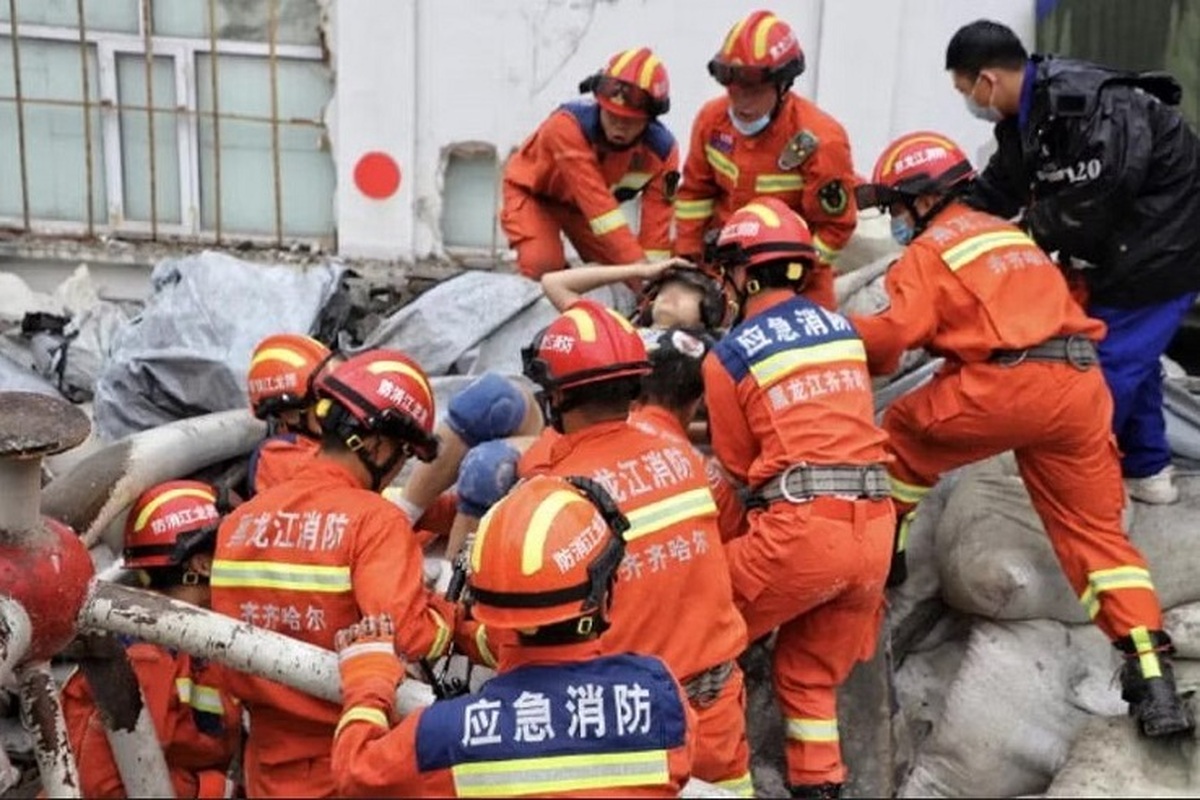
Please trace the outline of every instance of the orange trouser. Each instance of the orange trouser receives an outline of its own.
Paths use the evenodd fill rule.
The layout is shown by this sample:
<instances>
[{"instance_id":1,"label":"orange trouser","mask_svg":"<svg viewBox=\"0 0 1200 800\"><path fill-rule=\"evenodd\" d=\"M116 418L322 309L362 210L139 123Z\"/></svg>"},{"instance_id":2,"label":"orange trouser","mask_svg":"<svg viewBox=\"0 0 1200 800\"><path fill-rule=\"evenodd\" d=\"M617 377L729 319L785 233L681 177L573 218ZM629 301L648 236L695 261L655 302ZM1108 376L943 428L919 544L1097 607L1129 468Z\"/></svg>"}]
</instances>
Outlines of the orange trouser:
<instances>
[{"instance_id":1,"label":"orange trouser","mask_svg":"<svg viewBox=\"0 0 1200 800\"><path fill-rule=\"evenodd\" d=\"M890 564L895 518L892 502L819 497L805 504L775 502L764 511L751 512L747 534L726 544L735 602L745 617L751 642L778 627L773 664L774 687L786 721L788 780L792 786L845 782L837 725L836 692L856 663L873 655L883 611L884 583Z\"/></svg>"},{"instance_id":2,"label":"orange trouser","mask_svg":"<svg viewBox=\"0 0 1200 800\"><path fill-rule=\"evenodd\" d=\"M1123 532L1121 518L1124 498L1117 447L1111 432L1112 401L1098 367L1081 371L1065 363L1026 362L1010 367L986 363L969 364L936 377L932 382L893 403L883 421L895 459L888 467L899 514L911 518L916 504L945 471L1012 449L1020 472L1067 579L1101 630L1112 640L1126 636L1134 626L1162 629L1162 611L1144 559Z\"/></svg>"},{"instance_id":3,"label":"orange trouser","mask_svg":"<svg viewBox=\"0 0 1200 800\"><path fill-rule=\"evenodd\" d=\"M338 793L331 767L332 738L330 742L330 752L320 756L298 759L276 763L262 763L260 749L254 746L254 739L252 734L248 737L244 755L244 764L246 796L250 798L273 798L280 797L303 798L316 798L335 797Z\"/></svg>"},{"instance_id":4,"label":"orange trouser","mask_svg":"<svg viewBox=\"0 0 1200 800\"><path fill-rule=\"evenodd\" d=\"M597 235L592 232L584 215L575 208L551 200L535 197L517 186L505 182L503 188L504 204L501 216L501 223L510 245L517 251L518 270L527 277L537 280L545 273L563 269L566 265L565 250L559 234L565 234L584 262L603 264L618 264L632 261L610 245L611 237Z\"/></svg>"},{"instance_id":5,"label":"orange trouser","mask_svg":"<svg viewBox=\"0 0 1200 800\"><path fill-rule=\"evenodd\" d=\"M702 707L693 701L691 705L697 716L697 738L692 773L697 778L720 786L741 796L754 796L750 773L750 755L746 732L744 674L736 664L726 683L711 704Z\"/></svg>"}]
</instances>

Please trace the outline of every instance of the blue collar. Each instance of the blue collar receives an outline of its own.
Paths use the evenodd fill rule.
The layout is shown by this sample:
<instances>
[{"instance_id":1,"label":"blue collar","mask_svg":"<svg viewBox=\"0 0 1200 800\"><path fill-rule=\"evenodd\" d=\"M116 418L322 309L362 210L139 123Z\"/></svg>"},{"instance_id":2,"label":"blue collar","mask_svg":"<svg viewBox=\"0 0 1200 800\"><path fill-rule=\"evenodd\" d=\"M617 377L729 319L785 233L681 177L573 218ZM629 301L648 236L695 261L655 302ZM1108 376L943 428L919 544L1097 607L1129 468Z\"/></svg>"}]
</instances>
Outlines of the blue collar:
<instances>
[{"instance_id":1,"label":"blue collar","mask_svg":"<svg viewBox=\"0 0 1200 800\"><path fill-rule=\"evenodd\" d=\"M1033 104L1034 85L1036 78L1036 64L1031 58L1026 64L1023 83L1019 103L1019 110L1018 119L1019 127L1022 131L1026 128Z\"/></svg>"}]
</instances>

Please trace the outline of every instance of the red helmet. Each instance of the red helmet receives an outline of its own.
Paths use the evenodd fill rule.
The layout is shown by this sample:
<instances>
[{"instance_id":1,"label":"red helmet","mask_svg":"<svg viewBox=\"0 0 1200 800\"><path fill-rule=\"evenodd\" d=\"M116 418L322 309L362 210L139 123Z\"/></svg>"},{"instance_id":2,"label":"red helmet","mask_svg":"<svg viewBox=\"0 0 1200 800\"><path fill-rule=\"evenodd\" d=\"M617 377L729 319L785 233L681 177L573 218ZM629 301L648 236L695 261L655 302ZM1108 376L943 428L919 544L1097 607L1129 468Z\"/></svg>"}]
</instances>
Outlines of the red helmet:
<instances>
[{"instance_id":1,"label":"red helmet","mask_svg":"<svg viewBox=\"0 0 1200 800\"><path fill-rule=\"evenodd\" d=\"M260 419L289 410L304 409L312 403L311 388L312 376L331 356L330 350L318 341L308 336L290 333L267 336L254 349L248 374L248 392L253 413Z\"/></svg>"},{"instance_id":2,"label":"red helmet","mask_svg":"<svg viewBox=\"0 0 1200 800\"><path fill-rule=\"evenodd\" d=\"M618 116L637 118L652 118L666 113L669 109L669 80L665 67L649 48L641 47L623 51L611 57L604 68L581 82L579 88L581 93L592 92L601 107Z\"/></svg>"},{"instance_id":3,"label":"red helmet","mask_svg":"<svg viewBox=\"0 0 1200 800\"><path fill-rule=\"evenodd\" d=\"M624 534L630 525L611 498L600 485L586 478L567 478L539 475L520 483L481 519L472 547L470 582L474 617L485 625L506 629L534 628L580 618L579 634L603 629L612 585L624 554Z\"/></svg>"},{"instance_id":4,"label":"red helmet","mask_svg":"<svg viewBox=\"0 0 1200 800\"><path fill-rule=\"evenodd\" d=\"M438 453L438 438L433 434L435 418L433 391L423 370L405 354L397 350L378 349L360 353L318 376L313 387L318 400L316 412L323 430L337 434L351 450L359 450L362 435L379 434L402 440L421 461L432 461Z\"/></svg>"},{"instance_id":5,"label":"red helmet","mask_svg":"<svg viewBox=\"0 0 1200 800\"><path fill-rule=\"evenodd\" d=\"M818 257L806 222L781 200L771 197L759 197L736 211L725 224L706 258L723 271L742 266L752 269L766 265L789 261L787 275L788 280L799 280Z\"/></svg>"},{"instance_id":6,"label":"red helmet","mask_svg":"<svg viewBox=\"0 0 1200 800\"><path fill-rule=\"evenodd\" d=\"M524 354L524 369L526 377L545 389L566 389L627 376L643 376L651 370L644 344L630 322L614 311L592 300L583 299L576 302L548 326Z\"/></svg>"},{"instance_id":7,"label":"red helmet","mask_svg":"<svg viewBox=\"0 0 1200 800\"><path fill-rule=\"evenodd\" d=\"M125 523L123 555L126 567L138 569L180 565L197 552L209 546L215 547L215 537L225 503L218 500L220 492L210 484L191 480L176 480L162 483L142 493L130 509Z\"/></svg>"},{"instance_id":8,"label":"red helmet","mask_svg":"<svg viewBox=\"0 0 1200 800\"><path fill-rule=\"evenodd\" d=\"M727 300L721 283L698 268L681 266L668 268L643 288L634 320L638 326L649 327L653 322L652 317L653 303L662 287L670 282L680 282L701 291L700 314L700 323L706 330L715 330L721 327L725 319L727 311Z\"/></svg>"},{"instance_id":9,"label":"red helmet","mask_svg":"<svg viewBox=\"0 0 1200 800\"><path fill-rule=\"evenodd\" d=\"M903 135L890 144L876 162L871 183L859 185L854 192L860 208L886 207L905 198L912 198L925 193L940 194L973 180L976 173L965 153L951 140L938 133L923 131Z\"/></svg>"},{"instance_id":10,"label":"red helmet","mask_svg":"<svg viewBox=\"0 0 1200 800\"><path fill-rule=\"evenodd\" d=\"M805 70L805 57L792 28L769 11L761 10L751 14L734 25L726 36L721 48L708 65L709 74L723 86L732 84L751 85L774 83L785 89Z\"/></svg>"}]
</instances>

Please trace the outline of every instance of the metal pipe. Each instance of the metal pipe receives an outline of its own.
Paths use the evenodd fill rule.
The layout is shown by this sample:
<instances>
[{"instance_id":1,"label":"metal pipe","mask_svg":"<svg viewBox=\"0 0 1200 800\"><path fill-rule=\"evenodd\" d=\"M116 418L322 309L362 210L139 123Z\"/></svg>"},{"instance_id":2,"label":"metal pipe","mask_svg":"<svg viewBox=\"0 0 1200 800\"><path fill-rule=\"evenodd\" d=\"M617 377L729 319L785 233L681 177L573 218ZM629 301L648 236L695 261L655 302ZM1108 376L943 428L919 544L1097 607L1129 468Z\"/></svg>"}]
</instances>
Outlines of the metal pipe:
<instances>
[{"instance_id":1,"label":"metal pipe","mask_svg":"<svg viewBox=\"0 0 1200 800\"><path fill-rule=\"evenodd\" d=\"M15 101L16 105L17 131L23 225L25 230L30 230L30 213L25 125L19 47L20 39L16 6L16 0L9 0L10 39L12 52Z\"/></svg>"},{"instance_id":2,"label":"metal pipe","mask_svg":"<svg viewBox=\"0 0 1200 800\"><path fill-rule=\"evenodd\" d=\"M45 794L53 798L77 798L81 796L79 776L74 757L69 744L64 717L48 662L36 662L23 666L18 673L20 684L20 714L23 726L33 735L35 755Z\"/></svg>"},{"instance_id":3,"label":"metal pipe","mask_svg":"<svg viewBox=\"0 0 1200 800\"><path fill-rule=\"evenodd\" d=\"M210 76L211 80L214 178L215 239L217 244L221 244L222 216L220 127L218 67L219 57L217 45L216 11L216 0L207 0L211 62Z\"/></svg>"},{"instance_id":4,"label":"metal pipe","mask_svg":"<svg viewBox=\"0 0 1200 800\"><path fill-rule=\"evenodd\" d=\"M0 531L11 534L31 532L40 526L39 498L41 486L41 456L34 457L12 457L0 458Z\"/></svg>"},{"instance_id":5,"label":"metal pipe","mask_svg":"<svg viewBox=\"0 0 1200 800\"><path fill-rule=\"evenodd\" d=\"M153 87L153 13L151 0L143 0L141 4L142 10L145 74L147 106L150 192L150 208L151 240L157 240L157 197L155 129Z\"/></svg>"},{"instance_id":6,"label":"metal pipe","mask_svg":"<svg viewBox=\"0 0 1200 800\"><path fill-rule=\"evenodd\" d=\"M274 203L276 242L277 247L282 247L283 236L281 170L279 139L277 56L278 0L268 0L268 28L269 34L268 49L270 85L271 142L274 192Z\"/></svg>"},{"instance_id":7,"label":"metal pipe","mask_svg":"<svg viewBox=\"0 0 1200 800\"><path fill-rule=\"evenodd\" d=\"M77 108L82 105L81 101L52 98L22 97L24 105L41 105L53 107ZM271 116L226 111L221 113L221 119L262 123L271 123ZM299 117L281 118L277 121L284 125L323 128L326 124L319 119ZM116 102L105 105L105 108L117 112L148 112L151 106L144 104ZM170 113L177 116L212 117L214 112L180 107L168 110L158 109L158 113ZM0 95L0 102L15 102L17 99L15 95Z\"/></svg>"},{"instance_id":8,"label":"metal pipe","mask_svg":"<svg viewBox=\"0 0 1200 800\"><path fill-rule=\"evenodd\" d=\"M32 641L32 627L31 622L23 606L14 599L5 595L0 595L0 685L7 685L13 682L17 664L23 660L28 652Z\"/></svg>"},{"instance_id":9,"label":"metal pipe","mask_svg":"<svg viewBox=\"0 0 1200 800\"><path fill-rule=\"evenodd\" d=\"M94 236L94 215L93 211L94 187L92 140L90 90L84 0L77 0L77 8L81 62L81 69L86 167L86 184L87 228L89 237Z\"/></svg>"}]
</instances>

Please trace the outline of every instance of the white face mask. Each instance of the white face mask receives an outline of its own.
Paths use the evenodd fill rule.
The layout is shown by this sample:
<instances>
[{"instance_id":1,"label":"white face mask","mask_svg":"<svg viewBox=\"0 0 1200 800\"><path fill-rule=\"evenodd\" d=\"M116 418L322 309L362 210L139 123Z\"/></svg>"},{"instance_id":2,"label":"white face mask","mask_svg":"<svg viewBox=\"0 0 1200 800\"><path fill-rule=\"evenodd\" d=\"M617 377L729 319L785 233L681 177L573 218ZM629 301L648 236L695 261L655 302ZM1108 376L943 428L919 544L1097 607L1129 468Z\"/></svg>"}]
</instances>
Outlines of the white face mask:
<instances>
[{"instance_id":1,"label":"white face mask","mask_svg":"<svg viewBox=\"0 0 1200 800\"><path fill-rule=\"evenodd\" d=\"M969 95L964 98L968 112L973 116L981 120L993 123L998 123L1004 119L1004 115L997 109L989 105L986 106L978 103Z\"/></svg>"},{"instance_id":2,"label":"white face mask","mask_svg":"<svg viewBox=\"0 0 1200 800\"><path fill-rule=\"evenodd\" d=\"M761 132L767 127L771 120L771 111L761 117L747 123L736 116L731 106L727 110L728 118L740 134L747 136L754 136Z\"/></svg>"}]
</instances>

